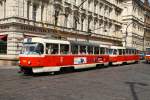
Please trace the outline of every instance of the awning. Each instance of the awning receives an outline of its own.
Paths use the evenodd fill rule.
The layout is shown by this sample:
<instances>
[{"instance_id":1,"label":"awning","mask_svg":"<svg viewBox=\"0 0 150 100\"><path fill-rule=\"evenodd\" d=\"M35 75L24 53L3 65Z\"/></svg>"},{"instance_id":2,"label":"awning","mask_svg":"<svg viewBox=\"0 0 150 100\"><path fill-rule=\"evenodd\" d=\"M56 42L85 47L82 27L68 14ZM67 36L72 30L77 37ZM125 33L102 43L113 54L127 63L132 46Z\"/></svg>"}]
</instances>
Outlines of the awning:
<instances>
[{"instance_id":1,"label":"awning","mask_svg":"<svg viewBox=\"0 0 150 100\"><path fill-rule=\"evenodd\" d=\"M0 41L7 41L7 35L0 35Z\"/></svg>"}]
</instances>

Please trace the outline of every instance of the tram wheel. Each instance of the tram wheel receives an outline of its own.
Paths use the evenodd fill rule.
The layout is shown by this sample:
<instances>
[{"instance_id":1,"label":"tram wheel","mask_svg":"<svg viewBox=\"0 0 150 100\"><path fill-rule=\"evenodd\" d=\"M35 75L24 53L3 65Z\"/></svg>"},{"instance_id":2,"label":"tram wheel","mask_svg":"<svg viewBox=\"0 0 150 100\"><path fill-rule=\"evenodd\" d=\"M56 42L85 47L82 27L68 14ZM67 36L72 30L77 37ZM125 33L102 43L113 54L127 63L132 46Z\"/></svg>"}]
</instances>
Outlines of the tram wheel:
<instances>
[{"instance_id":1,"label":"tram wheel","mask_svg":"<svg viewBox=\"0 0 150 100\"><path fill-rule=\"evenodd\" d=\"M22 72L26 75L34 74L33 73L32 68L21 68L21 72Z\"/></svg>"},{"instance_id":2,"label":"tram wheel","mask_svg":"<svg viewBox=\"0 0 150 100\"><path fill-rule=\"evenodd\" d=\"M109 66L112 66L112 62L109 62Z\"/></svg>"}]
</instances>

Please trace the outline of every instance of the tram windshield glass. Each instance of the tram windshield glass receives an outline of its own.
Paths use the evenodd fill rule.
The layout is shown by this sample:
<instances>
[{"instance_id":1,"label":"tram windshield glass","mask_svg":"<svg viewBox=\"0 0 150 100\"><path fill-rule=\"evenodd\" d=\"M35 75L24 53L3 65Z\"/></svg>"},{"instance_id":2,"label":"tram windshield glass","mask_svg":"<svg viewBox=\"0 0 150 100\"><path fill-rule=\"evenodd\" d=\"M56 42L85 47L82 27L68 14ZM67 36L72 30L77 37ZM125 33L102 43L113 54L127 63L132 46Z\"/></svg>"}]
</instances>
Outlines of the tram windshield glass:
<instances>
[{"instance_id":1,"label":"tram windshield glass","mask_svg":"<svg viewBox=\"0 0 150 100\"><path fill-rule=\"evenodd\" d=\"M32 54L43 54L44 52L44 48L43 44L39 43L25 43L23 46L21 53L22 54L29 54L27 55Z\"/></svg>"}]
</instances>

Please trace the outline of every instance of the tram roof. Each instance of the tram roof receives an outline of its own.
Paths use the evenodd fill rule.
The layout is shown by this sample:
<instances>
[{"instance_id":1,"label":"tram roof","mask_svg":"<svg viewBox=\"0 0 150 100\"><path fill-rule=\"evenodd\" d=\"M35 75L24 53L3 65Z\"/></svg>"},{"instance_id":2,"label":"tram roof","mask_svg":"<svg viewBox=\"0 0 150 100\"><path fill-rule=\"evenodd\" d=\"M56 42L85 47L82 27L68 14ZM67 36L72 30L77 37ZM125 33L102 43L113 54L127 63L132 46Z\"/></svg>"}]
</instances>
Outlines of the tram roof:
<instances>
[{"instance_id":1,"label":"tram roof","mask_svg":"<svg viewBox=\"0 0 150 100\"><path fill-rule=\"evenodd\" d=\"M86 46L95 46L99 47L101 45L94 43L93 43L82 41L70 41L71 44L79 45Z\"/></svg>"},{"instance_id":2,"label":"tram roof","mask_svg":"<svg viewBox=\"0 0 150 100\"><path fill-rule=\"evenodd\" d=\"M110 45L107 45L101 44L100 47L109 48L110 48Z\"/></svg>"},{"instance_id":3,"label":"tram roof","mask_svg":"<svg viewBox=\"0 0 150 100\"><path fill-rule=\"evenodd\" d=\"M25 42L29 42L27 41L33 42L46 43L50 43L63 44L70 44L70 42L69 41L61 40L51 39L45 38L47 39L43 38L36 37L32 38L27 38L23 41Z\"/></svg>"}]
</instances>

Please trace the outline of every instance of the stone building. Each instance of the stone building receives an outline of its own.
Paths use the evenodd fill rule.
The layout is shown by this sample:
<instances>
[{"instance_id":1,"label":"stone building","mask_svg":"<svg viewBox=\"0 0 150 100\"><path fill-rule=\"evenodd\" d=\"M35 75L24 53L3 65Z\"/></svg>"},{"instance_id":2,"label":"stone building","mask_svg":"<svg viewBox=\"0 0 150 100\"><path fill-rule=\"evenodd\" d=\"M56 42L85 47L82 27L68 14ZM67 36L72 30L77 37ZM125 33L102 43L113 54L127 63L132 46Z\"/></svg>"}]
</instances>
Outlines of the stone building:
<instances>
[{"instance_id":1,"label":"stone building","mask_svg":"<svg viewBox=\"0 0 150 100\"><path fill-rule=\"evenodd\" d=\"M150 20L149 16L150 10L149 10L150 8L148 0L146 0L143 2L140 0L124 0L123 5L122 21L124 24L122 26L124 35L123 33L123 45L129 47L133 47L138 49L142 51L144 51L146 47L150 47L150 38L149 38L150 33L149 29L150 31L150 23L149 25Z\"/></svg>"},{"instance_id":2,"label":"stone building","mask_svg":"<svg viewBox=\"0 0 150 100\"><path fill-rule=\"evenodd\" d=\"M124 40L123 41L123 45L127 47L132 47L136 48L140 50L143 50L143 38L145 30L144 28L145 14L144 3L142 1L138 0L124 0L123 5L124 9L122 15L123 20L122 20L124 24L123 25L123 31L124 35L123 36Z\"/></svg>"},{"instance_id":3,"label":"stone building","mask_svg":"<svg viewBox=\"0 0 150 100\"><path fill-rule=\"evenodd\" d=\"M150 47L150 6L148 0L145 0L144 4L145 8L145 24L144 22L145 26L144 39L144 46L143 44L144 48L143 50L145 50L146 47Z\"/></svg>"},{"instance_id":4,"label":"stone building","mask_svg":"<svg viewBox=\"0 0 150 100\"><path fill-rule=\"evenodd\" d=\"M0 19L0 36L1 42L0 49L0 53L8 55L10 58L10 54L15 56L18 55L21 49L22 45L22 40L27 37L45 37L63 39L78 41L85 41L103 44L114 45L122 45L122 10L123 12L122 5L124 0L0 0L0 10L1 14ZM139 34L135 34L134 37L139 37L134 39L142 40L140 39L143 34L143 23L144 19L140 19L141 18L135 17L139 20L137 21L139 29L141 30ZM134 12L128 12L131 14ZM144 8L139 8L142 10ZM123 18L128 18L127 16ZM140 5L135 4L138 6ZM135 41L137 40L132 40Z\"/></svg>"}]
</instances>

